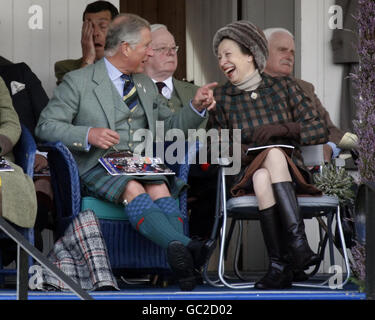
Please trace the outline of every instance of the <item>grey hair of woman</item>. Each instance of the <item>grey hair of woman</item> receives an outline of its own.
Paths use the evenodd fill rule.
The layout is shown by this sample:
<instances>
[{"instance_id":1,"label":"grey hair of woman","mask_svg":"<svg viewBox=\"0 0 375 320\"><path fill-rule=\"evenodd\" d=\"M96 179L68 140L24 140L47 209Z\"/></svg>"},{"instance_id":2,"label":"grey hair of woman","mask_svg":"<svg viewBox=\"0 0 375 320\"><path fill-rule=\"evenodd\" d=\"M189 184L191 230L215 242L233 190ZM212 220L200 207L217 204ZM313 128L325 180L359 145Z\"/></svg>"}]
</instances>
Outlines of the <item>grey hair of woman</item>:
<instances>
[{"instance_id":1,"label":"grey hair of woman","mask_svg":"<svg viewBox=\"0 0 375 320\"><path fill-rule=\"evenodd\" d=\"M150 29L150 25L148 21L135 14L120 14L113 20L108 30L106 38L105 51L105 56L112 56L116 53L119 46L122 42L128 42L133 49L138 43L141 39L141 31L145 28Z\"/></svg>"}]
</instances>

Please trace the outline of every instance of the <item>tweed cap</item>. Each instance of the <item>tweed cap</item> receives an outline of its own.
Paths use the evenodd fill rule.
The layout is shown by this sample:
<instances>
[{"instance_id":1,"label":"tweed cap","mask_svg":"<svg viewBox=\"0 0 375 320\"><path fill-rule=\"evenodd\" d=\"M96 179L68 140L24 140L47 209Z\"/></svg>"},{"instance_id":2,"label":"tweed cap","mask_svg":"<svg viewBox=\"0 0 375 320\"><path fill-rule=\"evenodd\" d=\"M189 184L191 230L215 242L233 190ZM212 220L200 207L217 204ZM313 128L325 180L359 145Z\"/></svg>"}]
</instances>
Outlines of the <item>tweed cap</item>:
<instances>
[{"instance_id":1,"label":"tweed cap","mask_svg":"<svg viewBox=\"0 0 375 320\"><path fill-rule=\"evenodd\" d=\"M216 57L218 52L218 47L223 38L228 38L240 44L249 49L253 56L257 67L259 72L263 72L268 58L268 44L266 39L262 30L255 25L248 21L244 20L233 22L219 29L214 36L213 41L213 50Z\"/></svg>"}]
</instances>

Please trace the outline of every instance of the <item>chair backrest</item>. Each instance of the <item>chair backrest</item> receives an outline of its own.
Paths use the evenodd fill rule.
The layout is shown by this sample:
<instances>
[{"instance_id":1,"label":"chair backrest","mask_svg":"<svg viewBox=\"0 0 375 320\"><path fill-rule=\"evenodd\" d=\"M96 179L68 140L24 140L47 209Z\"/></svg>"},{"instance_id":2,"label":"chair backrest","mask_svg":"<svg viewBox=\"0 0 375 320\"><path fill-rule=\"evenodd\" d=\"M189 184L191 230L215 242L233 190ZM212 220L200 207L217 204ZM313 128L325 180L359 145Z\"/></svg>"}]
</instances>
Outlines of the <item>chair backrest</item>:
<instances>
[{"instance_id":1,"label":"chair backrest","mask_svg":"<svg viewBox=\"0 0 375 320\"><path fill-rule=\"evenodd\" d=\"M33 137L25 125L21 124L21 128L22 130L20 138L13 150L15 157L15 163L23 168L24 172L31 177L33 177L35 157L36 151L36 145L35 141Z\"/></svg>"},{"instance_id":2,"label":"chair backrest","mask_svg":"<svg viewBox=\"0 0 375 320\"><path fill-rule=\"evenodd\" d=\"M56 142L54 143L46 143L40 146L40 150L48 152L48 159L50 170L57 218L59 222L58 225L58 234L62 235L65 229L75 216L77 216L81 210L81 204L80 181L77 164L68 148L60 142Z\"/></svg>"}]
</instances>

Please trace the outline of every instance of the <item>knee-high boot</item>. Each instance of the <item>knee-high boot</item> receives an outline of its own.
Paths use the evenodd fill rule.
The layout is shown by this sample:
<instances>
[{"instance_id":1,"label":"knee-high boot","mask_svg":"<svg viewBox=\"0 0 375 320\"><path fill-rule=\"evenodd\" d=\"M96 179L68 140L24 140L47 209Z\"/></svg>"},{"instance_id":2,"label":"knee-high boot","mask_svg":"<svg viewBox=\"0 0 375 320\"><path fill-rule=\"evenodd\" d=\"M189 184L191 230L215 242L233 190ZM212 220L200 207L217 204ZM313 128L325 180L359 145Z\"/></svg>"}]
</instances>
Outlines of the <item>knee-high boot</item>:
<instances>
[{"instance_id":1,"label":"knee-high boot","mask_svg":"<svg viewBox=\"0 0 375 320\"><path fill-rule=\"evenodd\" d=\"M289 264L284 257L284 252L282 244L282 231L278 214L276 211L276 205L260 211L260 222L264 240L269 258L269 268L265 276L255 284L255 288L260 290L275 289L281 289L291 287L293 275Z\"/></svg>"},{"instance_id":2,"label":"knee-high boot","mask_svg":"<svg viewBox=\"0 0 375 320\"><path fill-rule=\"evenodd\" d=\"M280 214L280 218L286 233L288 245L292 254L293 262L297 268L306 269L310 266L315 265L320 261L319 256L312 251L308 243L305 232L305 227L302 215L299 208L294 188L292 182L281 182L272 184L273 190Z\"/></svg>"}]
</instances>

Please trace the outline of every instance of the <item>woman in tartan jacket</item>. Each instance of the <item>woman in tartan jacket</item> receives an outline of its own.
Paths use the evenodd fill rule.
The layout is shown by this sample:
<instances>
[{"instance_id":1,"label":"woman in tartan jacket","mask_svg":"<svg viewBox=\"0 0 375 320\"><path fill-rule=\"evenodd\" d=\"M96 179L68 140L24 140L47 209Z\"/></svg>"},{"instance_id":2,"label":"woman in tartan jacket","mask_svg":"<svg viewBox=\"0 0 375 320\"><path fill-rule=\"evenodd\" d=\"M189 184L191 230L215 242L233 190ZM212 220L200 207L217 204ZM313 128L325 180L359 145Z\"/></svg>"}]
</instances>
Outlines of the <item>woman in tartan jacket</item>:
<instances>
[{"instance_id":1,"label":"woman in tartan jacket","mask_svg":"<svg viewBox=\"0 0 375 320\"><path fill-rule=\"evenodd\" d=\"M303 270L319 262L319 257L311 249L306 238L304 223L297 202L294 184L302 193L319 193L317 189L309 183L310 177L304 165L298 146L303 145L325 143L327 139L326 128L316 112L311 106L311 102L301 91L292 79L288 77L274 78L262 73L268 56L267 42L261 30L248 21L237 21L217 30L213 40L213 48L218 60L219 66L229 81L224 85L215 89L216 110L210 113L209 127L219 129L241 129L242 169L240 174L232 179L231 193L236 196L254 191L258 201L261 227L270 262L267 274L254 285L258 289L277 289L290 287L293 280L293 270ZM269 148L254 157L244 155L249 147L273 144L287 144L296 146L291 159L282 148Z\"/></svg>"}]
</instances>

